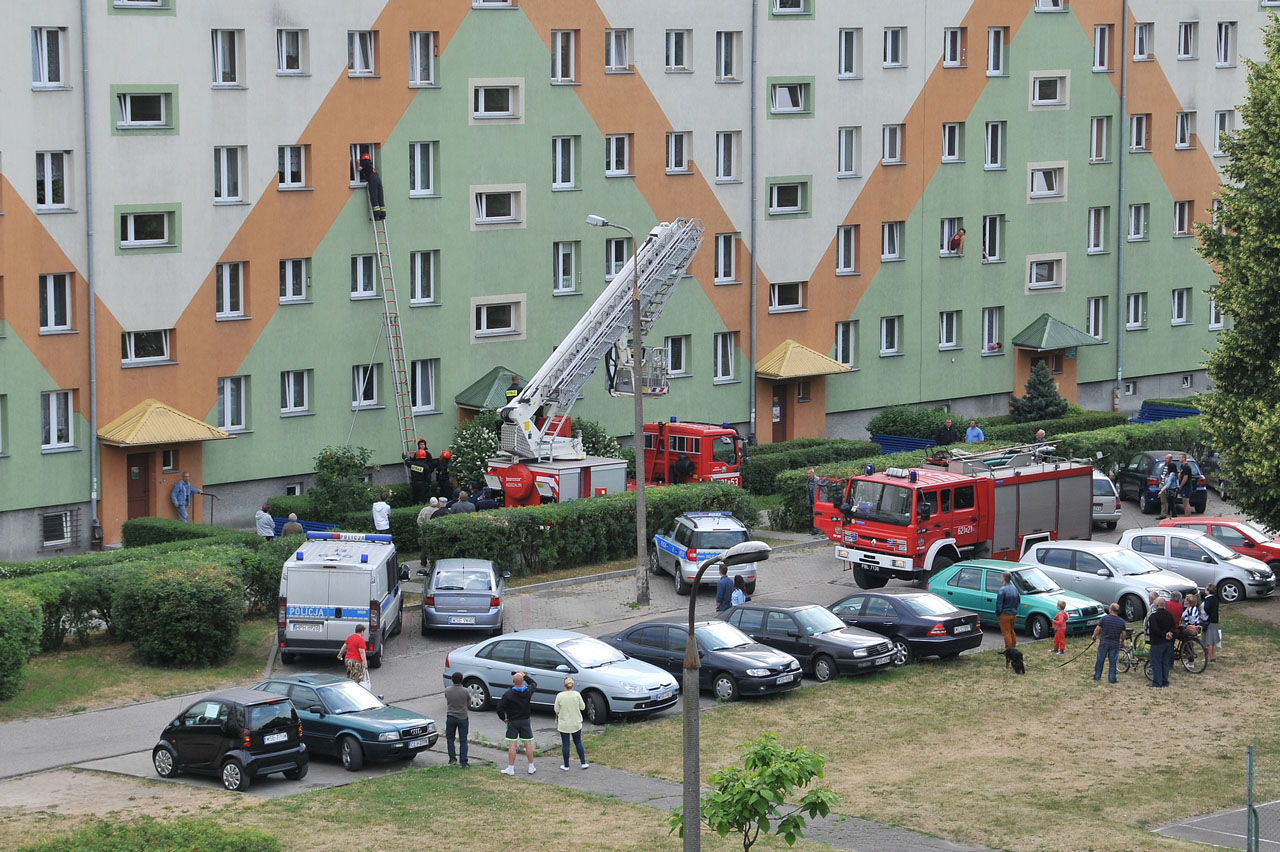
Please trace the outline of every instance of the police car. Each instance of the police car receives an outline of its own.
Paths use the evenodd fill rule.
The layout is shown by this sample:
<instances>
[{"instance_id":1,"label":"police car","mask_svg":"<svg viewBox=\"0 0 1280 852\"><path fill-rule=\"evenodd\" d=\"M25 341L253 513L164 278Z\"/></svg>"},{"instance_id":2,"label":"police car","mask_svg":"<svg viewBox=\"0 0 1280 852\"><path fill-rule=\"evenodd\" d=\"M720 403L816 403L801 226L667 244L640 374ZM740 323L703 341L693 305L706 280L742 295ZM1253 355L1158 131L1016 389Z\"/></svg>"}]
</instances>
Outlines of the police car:
<instances>
[{"instance_id":1,"label":"police car","mask_svg":"<svg viewBox=\"0 0 1280 852\"><path fill-rule=\"evenodd\" d=\"M668 573L673 577L677 594L686 596L690 592L699 564L719 555L732 546L748 540L748 531L745 525L729 512L689 512L678 516L671 531L660 529L653 539L654 547L650 552L650 571L655 574ZM747 594L753 594L756 583L757 562L729 567L729 576L742 575ZM714 586L720 577L717 570L704 573L701 584Z\"/></svg>"}]
</instances>

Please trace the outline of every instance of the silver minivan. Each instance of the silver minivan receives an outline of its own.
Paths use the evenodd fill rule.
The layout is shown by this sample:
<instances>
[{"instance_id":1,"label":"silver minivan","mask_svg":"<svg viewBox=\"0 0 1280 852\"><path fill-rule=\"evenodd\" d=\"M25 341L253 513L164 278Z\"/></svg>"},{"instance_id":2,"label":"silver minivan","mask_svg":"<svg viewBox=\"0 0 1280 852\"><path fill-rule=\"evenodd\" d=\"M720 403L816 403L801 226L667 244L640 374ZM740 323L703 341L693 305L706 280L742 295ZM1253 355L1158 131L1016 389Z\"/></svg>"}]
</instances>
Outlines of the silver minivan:
<instances>
[{"instance_id":1,"label":"silver minivan","mask_svg":"<svg viewBox=\"0 0 1280 852\"><path fill-rule=\"evenodd\" d=\"M1161 569L1130 549L1117 544L1094 541L1039 541L1024 552L1021 562L1036 565L1063 588L1104 603L1119 602L1123 618L1128 622L1140 621L1147 615L1148 595L1153 592L1167 600L1173 590L1185 593L1196 592L1197 586L1193 581L1179 574Z\"/></svg>"},{"instance_id":2,"label":"silver minivan","mask_svg":"<svg viewBox=\"0 0 1280 852\"><path fill-rule=\"evenodd\" d=\"M1097 524L1102 524L1108 529L1115 529L1122 513L1119 496L1114 482L1105 474L1095 469L1092 473L1092 523Z\"/></svg>"},{"instance_id":3,"label":"silver minivan","mask_svg":"<svg viewBox=\"0 0 1280 852\"><path fill-rule=\"evenodd\" d=\"M1275 591L1276 581L1273 572L1266 564L1254 558L1236 553L1208 534L1194 530L1176 527L1152 527L1125 531L1119 543L1133 550L1159 566L1187 576L1203 588L1215 582L1219 598L1226 603L1269 595Z\"/></svg>"}]
</instances>

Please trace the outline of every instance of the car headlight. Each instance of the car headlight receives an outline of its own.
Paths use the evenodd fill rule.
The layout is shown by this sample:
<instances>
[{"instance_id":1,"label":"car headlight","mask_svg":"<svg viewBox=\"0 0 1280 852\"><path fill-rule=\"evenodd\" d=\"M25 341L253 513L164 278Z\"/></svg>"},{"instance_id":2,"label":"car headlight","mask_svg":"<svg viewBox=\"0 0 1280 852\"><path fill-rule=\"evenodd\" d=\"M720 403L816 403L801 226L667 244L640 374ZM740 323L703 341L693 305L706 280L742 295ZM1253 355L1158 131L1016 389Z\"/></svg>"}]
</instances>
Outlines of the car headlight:
<instances>
[{"instance_id":1,"label":"car headlight","mask_svg":"<svg viewBox=\"0 0 1280 852\"><path fill-rule=\"evenodd\" d=\"M643 686L628 682L620 682L619 685L625 691L632 694L642 694L648 691Z\"/></svg>"},{"instance_id":2,"label":"car headlight","mask_svg":"<svg viewBox=\"0 0 1280 852\"><path fill-rule=\"evenodd\" d=\"M868 649L864 648L858 648L853 650L853 656L856 658L866 657L868 653Z\"/></svg>"},{"instance_id":3,"label":"car headlight","mask_svg":"<svg viewBox=\"0 0 1280 852\"><path fill-rule=\"evenodd\" d=\"M1261 580L1265 579L1267 575L1266 575L1261 572L1250 570L1252 571L1248 571L1249 578L1255 580Z\"/></svg>"},{"instance_id":4,"label":"car headlight","mask_svg":"<svg viewBox=\"0 0 1280 852\"><path fill-rule=\"evenodd\" d=\"M800 665L797 660L793 659L788 665L788 669L793 669L797 670L800 669Z\"/></svg>"},{"instance_id":5,"label":"car headlight","mask_svg":"<svg viewBox=\"0 0 1280 852\"><path fill-rule=\"evenodd\" d=\"M751 668L746 670L746 674L751 677L763 677L768 676L769 672L768 669L762 668Z\"/></svg>"},{"instance_id":6,"label":"car headlight","mask_svg":"<svg viewBox=\"0 0 1280 852\"><path fill-rule=\"evenodd\" d=\"M378 740L382 742L399 740L399 733L393 731L391 732L383 732L378 735Z\"/></svg>"}]
</instances>

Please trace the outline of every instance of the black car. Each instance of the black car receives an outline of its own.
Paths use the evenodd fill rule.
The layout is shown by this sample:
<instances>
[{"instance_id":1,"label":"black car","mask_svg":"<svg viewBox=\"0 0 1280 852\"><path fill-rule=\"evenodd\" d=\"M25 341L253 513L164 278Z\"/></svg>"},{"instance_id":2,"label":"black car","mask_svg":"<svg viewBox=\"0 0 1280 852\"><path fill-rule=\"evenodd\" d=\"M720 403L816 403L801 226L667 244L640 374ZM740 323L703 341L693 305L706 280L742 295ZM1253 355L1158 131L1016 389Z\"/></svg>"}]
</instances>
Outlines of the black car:
<instances>
[{"instance_id":1,"label":"black car","mask_svg":"<svg viewBox=\"0 0 1280 852\"><path fill-rule=\"evenodd\" d=\"M888 666L893 660L893 646L887 639L875 633L846 625L828 609L812 603L745 603L721 613L720 618L727 621L755 640L796 657L805 671L811 672L818 681L825 682L837 675L862 674Z\"/></svg>"},{"instance_id":2,"label":"black car","mask_svg":"<svg viewBox=\"0 0 1280 852\"><path fill-rule=\"evenodd\" d=\"M278 678L258 684L253 689L288 697L292 701L301 722L303 741L312 752L338 756L347 770L358 771L366 761L399 759L410 760L436 743L439 731L434 720L419 713L384 703L363 687L347 678L329 674L307 673Z\"/></svg>"},{"instance_id":3,"label":"black car","mask_svg":"<svg viewBox=\"0 0 1280 852\"><path fill-rule=\"evenodd\" d=\"M916 659L929 656L954 657L963 651L978 647L982 640L980 617L977 613L959 609L939 596L921 590L905 589L884 589L854 593L833 603L827 607L845 623L889 637L894 647L893 665L903 666Z\"/></svg>"},{"instance_id":4,"label":"black car","mask_svg":"<svg viewBox=\"0 0 1280 852\"><path fill-rule=\"evenodd\" d=\"M1136 453L1128 462L1119 465L1114 478L1120 499L1136 499L1142 512L1150 514L1160 509L1160 494L1167 456L1171 456L1176 467L1179 463L1181 451L1157 450ZM1188 456L1188 463L1191 467L1194 486L1189 501L1191 509L1198 514L1205 513L1207 498L1207 484L1198 464ZM1177 512L1181 511L1180 499L1177 503Z\"/></svg>"},{"instance_id":5,"label":"black car","mask_svg":"<svg viewBox=\"0 0 1280 852\"><path fill-rule=\"evenodd\" d=\"M762 695L798 688L801 683L801 667L797 659L791 655L754 641L735 627L722 621L695 622L695 635L700 655L699 684L702 691L712 691L720 701L734 701L741 695ZM671 622L643 622L601 639L626 654L665 669L678 677L682 676L688 625Z\"/></svg>"},{"instance_id":6,"label":"black car","mask_svg":"<svg viewBox=\"0 0 1280 852\"><path fill-rule=\"evenodd\" d=\"M1223 462L1220 455L1217 451L1208 451L1201 458L1199 462L1207 486L1215 489L1221 498L1225 501L1230 499L1230 495L1234 490L1230 477L1224 475L1223 469Z\"/></svg>"},{"instance_id":7,"label":"black car","mask_svg":"<svg viewBox=\"0 0 1280 852\"><path fill-rule=\"evenodd\" d=\"M301 724L292 704L284 696L248 689L231 689L204 696L190 705L167 725L153 751L153 764L160 777L169 778L182 771L219 777L228 790L243 791L249 788L252 779L278 772L295 781L306 776L309 765L307 747L302 741Z\"/></svg>"}]
</instances>

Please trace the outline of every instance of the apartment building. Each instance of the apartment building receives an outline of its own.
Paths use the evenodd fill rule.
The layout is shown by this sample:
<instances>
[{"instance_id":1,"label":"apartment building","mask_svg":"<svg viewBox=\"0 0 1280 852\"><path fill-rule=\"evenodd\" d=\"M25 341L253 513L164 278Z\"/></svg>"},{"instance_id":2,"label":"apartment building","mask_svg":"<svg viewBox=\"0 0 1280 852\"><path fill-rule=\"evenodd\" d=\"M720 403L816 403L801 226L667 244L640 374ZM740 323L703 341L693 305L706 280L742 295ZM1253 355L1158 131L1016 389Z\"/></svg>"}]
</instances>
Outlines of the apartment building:
<instances>
[{"instance_id":1,"label":"apartment building","mask_svg":"<svg viewBox=\"0 0 1280 852\"><path fill-rule=\"evenodd\" d=\"M1218 139L1237 127L1247 57L1259 55L1269 0L902 0L645 0L278 0L91 0L51 0L14 9L0 42L0 559L27 558L116 540L128 516L172 513L168 495L183 471L218 500L196 497L193 516L244 527L265 496L305 489L319 448L348 442L372 448L381 479L400 478L401 441L384 335L385 298L358 157L370 154L382 178L415 430L438 452L495 368L530 376L635 249L627 235L584 226L593 213L643 234L656 222L695 216L706 225L707 241L647 342L667 347L673 390L649 414L738 423L763 443L805 435L864 437L861 426L882 405L923 402L979 413L1002 413L1037 359L1049 362L1065 395L1089 407L1136 407L1141 398L1204 388L1203 353L1227 321L1212 304L1213 273L1196 253L1195 223L1208 221L1223 163ZM625 437L631 430L631 404L610 398L600 382L573 409Z\"/></svg>"}]
</instances>

